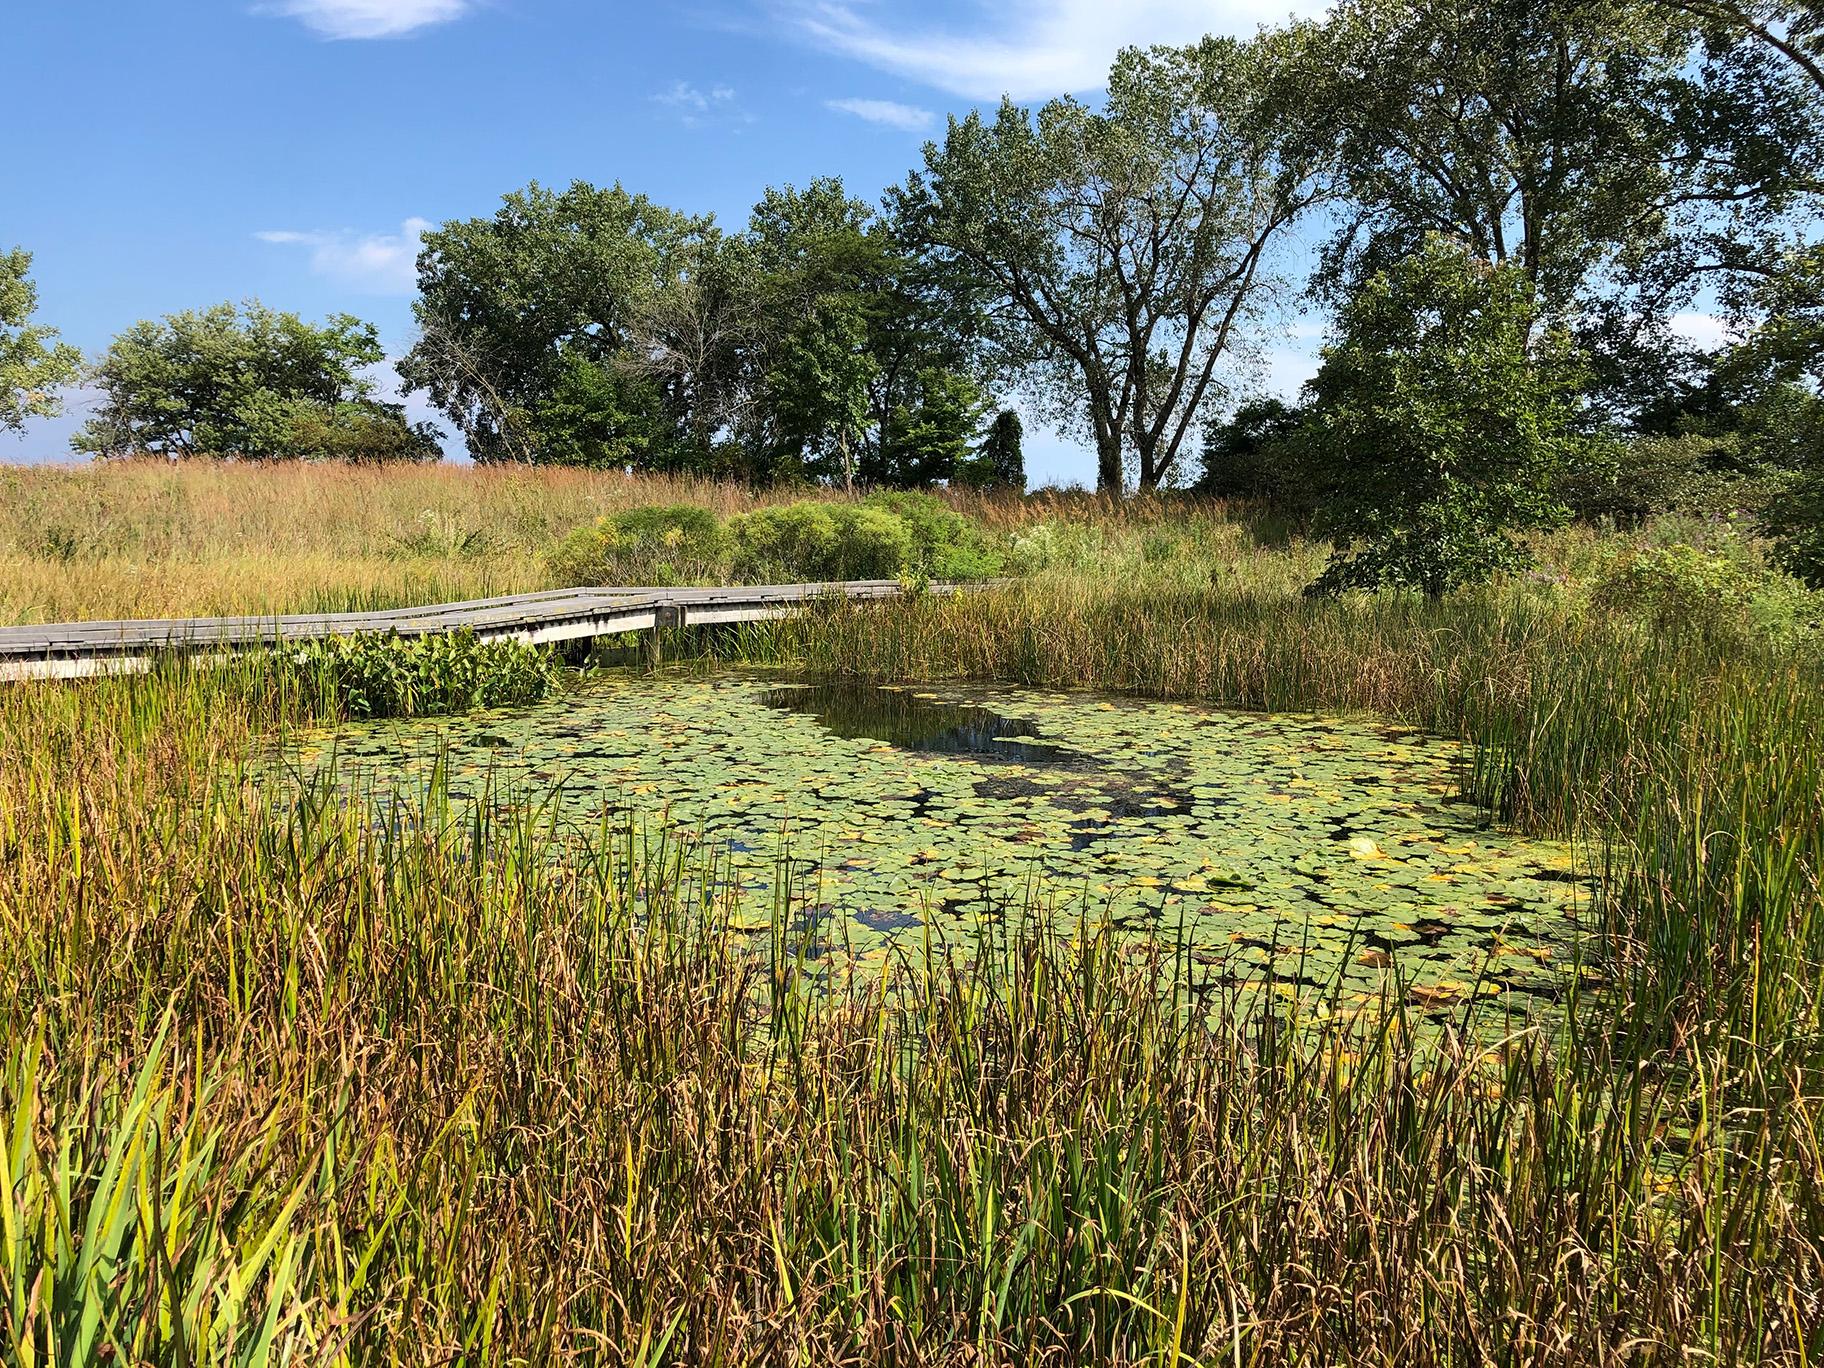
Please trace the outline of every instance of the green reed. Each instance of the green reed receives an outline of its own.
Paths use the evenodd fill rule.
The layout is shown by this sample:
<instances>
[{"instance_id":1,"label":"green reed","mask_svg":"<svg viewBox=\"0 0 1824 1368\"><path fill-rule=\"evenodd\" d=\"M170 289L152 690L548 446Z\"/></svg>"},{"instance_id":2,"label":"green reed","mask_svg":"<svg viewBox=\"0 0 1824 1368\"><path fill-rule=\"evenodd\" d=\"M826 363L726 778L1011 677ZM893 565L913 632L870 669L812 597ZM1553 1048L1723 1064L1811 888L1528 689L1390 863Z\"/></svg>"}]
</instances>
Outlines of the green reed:
<instances>
[{"instance_id":1,"label":"green reed","mask_svg":"<svg viewBox=\"0 0 1824 1368\"><path fill-rule=\"evenodd\" d=\"M576 824L531 792L454 805L439 778L405 796L281 782L254 759L287 730L340 716L333 691L256 659L91 683L0 690L0 1361L24 1363L1527 1363L1818 1362L1824 1354L1824 1071L1820 1070L1821 695L1815 658L1648 637L1529 591L1308 605L1276 580L1177 564L1168 548L1123 574L1046 573L1011 589L825 614L714 638L721 652L884 678L968 676L1291 710L1371 712L1466 738L1465 793L1523 829L1580 837L1608 873L1589 954L1601 980L1559 1027L1419 1033L1394 993L1380 1012L1312 1022L1277 992L1192 967L1169 935L1151 946L1057 916L1043 889L1007 890L1006 917L974 940L914 940L886 958L859 959L800 925L789 902L732 887L717 853L623 818Z\"/></svg>"},{"instance_id":2,"label":"green reed","mask_svg":"<svg viewBox=\"0 0 1824 1368\"><path fill-rule=\"evenodd\" d=\"M729 885L716 854L624 819L568 824L531 794L453 805L438 781L399 797L270 784L245 759L261 732L323 714L252 666L0 696L0 973L17 989L0 1002L0 1353L18 1363L533 1362L1402 1362L1813 1361L1824 1348L1824 1180L1817 1080L1792 1053L1750 1054L1608 1033L1417 1036L1398 1009L1319 1024L1290 1020L1277 992L1195 980L1170 937L1148 949L1015 898L998 933L857 961Z\"/></svg>"}]
</instances>

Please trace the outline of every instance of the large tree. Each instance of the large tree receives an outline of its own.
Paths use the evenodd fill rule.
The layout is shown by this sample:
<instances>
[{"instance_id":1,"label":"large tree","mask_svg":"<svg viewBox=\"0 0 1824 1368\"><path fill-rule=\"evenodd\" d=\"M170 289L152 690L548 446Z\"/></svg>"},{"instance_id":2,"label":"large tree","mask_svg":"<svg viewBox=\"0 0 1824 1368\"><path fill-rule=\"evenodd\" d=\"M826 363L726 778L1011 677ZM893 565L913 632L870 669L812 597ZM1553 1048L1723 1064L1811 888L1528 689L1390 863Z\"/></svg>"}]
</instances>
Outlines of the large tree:
<instances>
[{"instance_id":1,"label":"large tree","mask_svg":"<svg viewBox=\"0 0 1824 1368\"><path fill-rule=\"evenodd\" d=\"M1540 315L1616 332L1651 324L1707 283L1762 270L1768 245L1791 231L1818 170L1819 103L1788 63L1763 46L1718 36L1676 5L1635 0L1344 0L1324 23L1306 28L1314 52L1313 86L1334 128L1350 205L1327 254L1323 278L1337 297L1409 255L1432 233L1459 238L1484 260L1515 266L1529 280Z\"/></svg>"},{"instance_id":2,"label":"large tree","mask_svg":"<svg viewBox=\"0 0 1824 1368\"><path fill-rule=\"evenodd\" d=\"M943 143L927 147L924 167L894 197L896 211L937 256L986 289L993 337L1005 364L1022 378L1040 409L1087 431L1097 450L1099 487L1119 493L1131 462L1143 490L1169 480L1201 406L1222 389L1222 369L1274 279L1274 251L1322 192L1323 147L1286 99L1298 86L1280 76L1294 54L1283 36L1269 34L1251 42L1212 38L1191 47L1123 51L1114 65L1102 109L1059 98L1032 112L1005 101L993 121L975 114L951 123Z\"/></svg>"},{"instance_id":3,"label":"large tree","mask_svg":"<svg viewBox=\"0 0 1824 1368\"><path fill-rule=\"evenodd\" d=\"M947 477L950 462L940 454L970 440L980 377L975 342L977 311L966 282L918 253L899 220L847 195L841 181L824 177L803 188L770 189L755 208L743 241L753 294L753 393L744 434L756 450L756 463L781 473L802 473L840 481L909 486Z\"/></svg>"},{"instance_id":4,"label":"large tree","mask_svg":"<svg viewBox=\"0 0 1824 1368\"><path fill-rule=\"evenodd\" d=\"M1320 527L1336 543L1332 559L1313 591L1406 586L1436 596L1524 561L1512 532L1551 523L1563 515L1552 494L1555 477L1577 455L1576 395L1581 379L1565 334L1551 329L1536 337L1533 288L1517 265L1490 263L1461 243L1434 234L1411 255L1368 278L1342 309L1318 372L1309 385L1302 468L1318 485Z\"/></svg>"},{"instance_id":5,"label":"large tree","mask_svg":"<svg viewBox=\"0 0 1824 1368\"><path fill-rule=\"evenodd\" d=\"M536 184L508 195L493 217L453 221L424 236L418 267L420 340L400 365L400 374L456 423L477 461L559 459L588 464L637 463L684 428L687 398L674 380L647 373L642 384L616 372L653 331L652 303L717 236L711 220L680 215L616 185L605 190L579 181L560 193Z\"/></svg>"},{"instance_id":6,"label":"large tree","mask_svg":"<svg viewBox=\"0 0 1824 1368\"><path fill-rule=\"evenodd\" d=\"M28 418L56 416L62 409L56 390L75 381L81 369L81 355L75 348L57 341L57 330L30 322L37 305L37 293L29 277L31 255L20 248L0 254L0 430L21 430Z\"/></svg>"},{"instance_id":7,"label":"large tree","mask_svg":"<svg viewBox=\"0 0 1824 1368\"><path fill-rule=\"evenodd\" d=\"M332 458L381 461L434 459L441 454L434 429L407 423L402 406L378 400L367 369L385 359L374 326L342 313L314 326L292 313L271 310L255 300L238 307L231 303L139 323L115 339L93 375L104 396L101 406L73 440L75 448L103 456L153 455L166 457L211 456L255 459Z\"/></svg>"}]
</instances>

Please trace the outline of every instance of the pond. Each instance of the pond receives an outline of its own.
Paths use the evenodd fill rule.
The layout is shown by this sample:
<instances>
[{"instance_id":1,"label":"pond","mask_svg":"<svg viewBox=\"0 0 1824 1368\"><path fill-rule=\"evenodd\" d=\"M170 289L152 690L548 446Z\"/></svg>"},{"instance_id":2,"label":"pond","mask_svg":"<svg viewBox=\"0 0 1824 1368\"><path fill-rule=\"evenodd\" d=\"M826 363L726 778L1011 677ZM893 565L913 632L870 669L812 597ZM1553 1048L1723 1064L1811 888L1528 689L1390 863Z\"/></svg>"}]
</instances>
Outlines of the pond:
<instances>
[{"instance_id":1,"label":"pond","mask_svg":"<svg viewBox=\"0 0 1824 1368\"><path fill-rule=\"evenodd\" d=\"M935 932L965 936L1039 897L1063 916L1109 916L1118 926L1181 941L1212 976L1334 988L1360 1001L1377 995L1395 965L1420 1005L1441 1010L1472 995L1500 998L1520 1010L1557 997L1584 888L1565 845L1520 840L1494 829L1456 794L1461 747L1408 728L1299 715L1273 715L1009 687L881 686L786 681L766 674L599 677L552 704L454 719L354 725L308 737L295 757L308 768L335 753L344 781L421 783L446 753L452 797L469 800L503 787L554 795L579 822L622 810L728 852L735 876L762 908L788 883L794 916L862 949Z\"/></svg>"}]
</instances>

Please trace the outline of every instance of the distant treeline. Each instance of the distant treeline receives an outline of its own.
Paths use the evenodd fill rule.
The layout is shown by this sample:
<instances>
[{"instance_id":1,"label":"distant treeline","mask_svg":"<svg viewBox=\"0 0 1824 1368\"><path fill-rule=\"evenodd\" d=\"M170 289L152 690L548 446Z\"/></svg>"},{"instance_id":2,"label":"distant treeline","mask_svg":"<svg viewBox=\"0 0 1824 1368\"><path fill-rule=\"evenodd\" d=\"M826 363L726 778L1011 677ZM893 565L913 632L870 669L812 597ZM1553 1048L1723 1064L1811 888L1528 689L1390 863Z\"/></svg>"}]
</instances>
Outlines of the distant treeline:
<instances>
[{"instance_id":1,"label":"distant treeline","mask_svg":"<svg viewBox=\"0 0 1824 1368\"><path fill-rule=\"evenodd\" d=\"M1824 256L1816 231L1824 173L1824 44L1812 6L1731 0L1345 0L1322 20L1118 55L1099 107L1068 98L955 119L903 182L869 205L832 178L767 191L739 230L668 208L618 186L519 189L490 217L452 221L425 235L418 265L417 340L398 370L447 420L476 459L699 473L749 481L909 487L948 482L1018 488L1024 480L1014 403L1094 445L1101 490L1192 485L1318 509L1341 544L1398 530L1446 542L1471 578L1509 557L1498 531L1580 513L1627 518L1680 502L1748 505L1802 562L1820 549ZM93 452L403 459L435 455L439 435L411 426L357 378L378 353L372 329L345 317L315 329L292 316L224 306L129 330L94 371L107 401L76 441ZM1297 404L1261 405L1253 365L1294 305L1330 318L1321 371ZM1338 582L1455 583L1384 545ZM1726 321L1732 344L1702 349L1679 335L1691 314Z\"/></svg>"}]
</instances>

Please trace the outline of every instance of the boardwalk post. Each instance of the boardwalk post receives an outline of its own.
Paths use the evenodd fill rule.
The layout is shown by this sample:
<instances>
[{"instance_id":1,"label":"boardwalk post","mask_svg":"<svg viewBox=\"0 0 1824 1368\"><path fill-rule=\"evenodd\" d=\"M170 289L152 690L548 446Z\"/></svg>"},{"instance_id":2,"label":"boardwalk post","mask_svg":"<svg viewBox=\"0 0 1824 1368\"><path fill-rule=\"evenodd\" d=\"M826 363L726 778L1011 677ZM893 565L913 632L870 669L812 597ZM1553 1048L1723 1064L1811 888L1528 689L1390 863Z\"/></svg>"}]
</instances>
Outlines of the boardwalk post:
<instances>
[{"instance_id":1,"label":"boardwalk post","mask_svg":"<svg viewBox=\"0 0 1824 1368\"><path fill-rule=\"evenodd\" d=\"M655 608L653 626L646 638L646 663L649 670L657 670L663 664L662 632L668 629L681 628L685 620L685 610L682 604L664 604Z\"/></svg>"}]
</instances>

